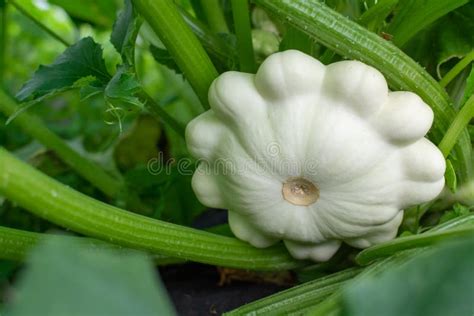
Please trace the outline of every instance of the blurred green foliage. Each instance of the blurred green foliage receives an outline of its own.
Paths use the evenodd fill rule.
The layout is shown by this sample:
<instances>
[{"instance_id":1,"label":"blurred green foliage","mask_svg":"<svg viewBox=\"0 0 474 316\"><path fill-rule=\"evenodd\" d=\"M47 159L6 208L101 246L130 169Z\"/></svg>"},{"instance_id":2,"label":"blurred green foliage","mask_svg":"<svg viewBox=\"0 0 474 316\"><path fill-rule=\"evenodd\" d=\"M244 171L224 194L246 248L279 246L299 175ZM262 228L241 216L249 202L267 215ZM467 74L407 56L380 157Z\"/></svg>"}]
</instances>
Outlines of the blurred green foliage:
<instances>
[{"instance_id":1,"label":"blurred green foliage","mask_svg":"<svg viewBox=\"0 0 474 316\"><path fill-rule=\"evenodd\" d=\"M18 282L16 294L13 300L6 308L6 315L78 315L98 315L175 315L174 310L161 284L150 259L143 253L121 250L115 250L105 247L96 246L92 247L90 242L50 237L37 247L31 254L26 269ZM37 286L41 286L40 292Z\"/></svg>"},{"instance_id":2,"label":"blurred green foliage","mask_svg":"<svg viewBox=\"0 0 474 316\"><path fill-rule=\"evenodd\" d=\"M407 316L426 315L472 315L474 311L474 303L472 299L474 292L474 236L466 240L448 243L417 256L405 263L374 276L366 277L352 283L344 292L344 311L341 315L351 315L355 316L376 315L394 316L403 315Z\"/></svg>"}]
</instances>

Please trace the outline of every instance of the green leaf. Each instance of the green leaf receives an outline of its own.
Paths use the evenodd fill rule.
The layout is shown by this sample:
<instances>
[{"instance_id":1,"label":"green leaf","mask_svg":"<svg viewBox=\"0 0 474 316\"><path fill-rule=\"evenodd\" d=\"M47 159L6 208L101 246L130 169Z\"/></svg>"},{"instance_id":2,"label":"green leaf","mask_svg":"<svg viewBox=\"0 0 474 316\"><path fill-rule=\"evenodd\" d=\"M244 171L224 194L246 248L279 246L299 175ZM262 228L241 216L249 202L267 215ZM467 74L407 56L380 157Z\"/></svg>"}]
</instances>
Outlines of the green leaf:
<instances>
[{"instance_id":1,"label":"green leaf","mask_svg":"<svg viewBox=\"0 0 474 316\"><path fill-rule=\"evenodd\" d=\"M125 5L114 24L110 40L111 42L122 57L123 62L129 65L133 65L134 61L135 41L142 23L133 7L131 0L125 0Z\"/></svg>"},{"instance_id":2,"label":"green leaf","mask_svg":"<svg viewBox=\"0 0 474 316\"><path fill-rule=\"evenodd\" d=\"M80 100L83 101L93 97L99 94L104 92L104 88L101 84L100 82L94 81L89 84L82 87L81 86L80 93Z\"/></svg>"},{"instance_id":3,"label":"green leaf","mask_svg":"<svg viewBox=\"0 0 474 316\"><path fill-rule=\"evenodd\" d=\"M444 0L401 0L393 18L387 30L389 34L393 35L393 42L399 46L402 46L416 34L441 17L461 6L469 2L469 0L452 0L448 1Z\"/></svg>"},{"instance_id":4,"label":"green leaf","mask_svg":"<svg viewBox=\"0 0 474 316\"><path fill-rule=\"evenodd\" d=\"M446 170L445 174L446 184L450 191L454 193L456 191L457 185L457 179L454 167L449 159L447 159L446 162Z\"/></svg>"},{"instance_id":5,"label":"green leaf","mask_svg":"<svg viewBox=\"0 0 474 316\"><path fill-rule=\"evenodd\" d=\"M453 209L457 216L462 216L466 215L470 213L470 209L469 207L459 203L455 203L453 206ZM473 207L472 205L471 208Z\"/></svg>"},{"instance_id":6,"label":"green leaf","mask_svg":"<svg viewBox=\"0 0 474 316\"><path fill-rule=\"evenodd\" d=\"M359 316L376 315L393 316L406 315L472 315L474 311L474 304L472 297L474 291L473 272L472 268L474 264L474 237L464 239L464 240L443 245L419 256L400 266L388 270L377 276L368 276L353 283L343 292L343 315Z\"/></svg>"},{"instance_id":7,"label":"green leaf","mask_svg":"<svg viewBox=\"0 0 474 316\"><path fill-rule=\"evenodd\" d=\"M153 45L150 45L150 51L155 60L159 63L174 71L178 74L182 74L181 70L180 69L176 63L173 58L166 49L163 49Z\"/></svg>"},{"instance_id":8,"label":"green leaf","mask_svg":"<svg viewBox=\"0 0 474 316\"><path fill-rule=\"evenodd\" d=\"M136 80L136 75L132 72L133 70L126 66L121 66L117 71L105 88L105 96L109 101L113 103L117 101L120 101L130 105L135 106L139 108L143 108L143 103L135 95L142 90L140 83Z\"/></svg>"},{"instance_id":9,"label":"green leaf","mask_svg":"<svg viewBox=\"0 0 474 316\"><path fill-rule=\"evenodd\" d=\"M51 65L45 66L40 66L33 76L21 89L16 96L18 100L25 101L30 98L37 99L47 95L51 95L64 90L74 88L79 80L86 78L94 78L103 83L107 83L110 79L110 76L106 69L104 61L102 57L102 48L90 37L85 37L65 50Z\"/></svg>"},{"instance_id":10,"label":"green leaf","mask_svg":"<svg viewBox=\"0 0 474 316\"><path fill-rule=\"evenodd\" d=\"M7 314L11 316L38 315L69 315L73 316L90 315L176 315L162 286L156 282L157 277L151 262L145 255L137 252L118 250L97 246L95 250L91 250L90 243L57 238L50 238L33 250L29 261L29 265L18 285L18 290L11 306L7 306Z\"/></svg>"}]
</instances>

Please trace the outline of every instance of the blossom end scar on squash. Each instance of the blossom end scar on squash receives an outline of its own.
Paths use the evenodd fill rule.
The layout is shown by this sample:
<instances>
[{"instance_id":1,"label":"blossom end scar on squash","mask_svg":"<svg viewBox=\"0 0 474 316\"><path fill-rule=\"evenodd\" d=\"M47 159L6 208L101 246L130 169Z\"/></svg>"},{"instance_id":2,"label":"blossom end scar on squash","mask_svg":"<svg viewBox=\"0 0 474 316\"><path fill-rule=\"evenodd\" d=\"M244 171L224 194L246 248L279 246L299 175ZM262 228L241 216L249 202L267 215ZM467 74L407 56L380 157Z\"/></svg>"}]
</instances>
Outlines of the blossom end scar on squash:
<instances>
[{"instance_id":1,"label":"blossom end scar on squash","mask_svg":"<svg viewBox=\"0 0 474 316\"><path fill-rule=\"evenodd\" d=\"M298 177L296 178L290 178L282 184L282 194L284 199L290 203L295 205L302 206L307 206L312 204L316 202L319 198L319 190L317 186L310 181L303 178Z\"/></svg>"}]
</instances>

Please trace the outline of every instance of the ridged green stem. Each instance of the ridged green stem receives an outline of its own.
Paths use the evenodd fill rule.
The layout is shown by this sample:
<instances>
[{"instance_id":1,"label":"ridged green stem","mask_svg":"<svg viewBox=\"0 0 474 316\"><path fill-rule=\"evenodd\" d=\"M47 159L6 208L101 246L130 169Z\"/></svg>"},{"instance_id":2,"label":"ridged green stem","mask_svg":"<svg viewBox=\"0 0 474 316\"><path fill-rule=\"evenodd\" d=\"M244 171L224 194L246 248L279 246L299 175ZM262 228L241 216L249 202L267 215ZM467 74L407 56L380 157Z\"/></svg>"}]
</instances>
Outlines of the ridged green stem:
<instances>
[{"instance_id":1,"label":"ridged green stem","mask_svg":"<svg viewBox=\"0 0 474 316\"><path fill-rule=\"evenodd\" d=\"M172 0L162 0L158 1L150 0L132 0L133 3L137 10L145 19L154 31L159 37L170 53L199 98L205 109L209 108L207 96L209 87L218 74L209 57L196 37L191 30L186 24Z\"/></svg>"},{"instance_id":2,"label":"ridged green stem","mask_svg":"<svg viewBox=\"0 0 474 316\"><path fill-rule=\"evenodd\" d=\"M20 261L24 260L29 250L30 250L37 244L40 239L40 234L18 230L0 226L0 259L10 260L15 261Z\"/></svg>"},{"instance_id":3,"label":"ridged green stem","mask_svg":"<svg viewBox=\"0 0 474 316\"><path fill-rule=\"evenodd\" d=\"M201 43L205 49L214 60L218 60L222 64L228 66L228 67L237 63L237 53L233 45L225 41L218 35L214 33L205 25L203 23L192 16L183 9L179 8L182 16L188 26L198 38Z\"/></svg>"},{"instance_id":4,"label":"ridged green stem","mask_svg":"<svg viewBox=\"0 0 474 316\"><path fill-rule=\"evenodd\" d=\"M470 238L474 237L474 214L468 214L445 223L434 228L424 233L405 237L401 237L385 243L373 246L362 251L357 255L356 260L357 264L365 265L377 259L389 256L397 252L404 250L429 246L442 241L452 238Z\"/></svg>"},{"instance_id":5,"label":"ridged green stem","mask_svg":"<svg viewBox=\"0 0 474 316\"><path fill-rule=\"evenodd\" d=\"M170 115L146 92L143 89L139 94L139 98L145 102L145 106L148 111L158 119L164 123L168 125L179 135L184 139L185 133L185 126L177 121Z\"/></svg>"},{"instance_id":6,"label":"ridged green stem","mask_svg":"<svg viewBox=\"0 0 474 316\"><path fill-rule=\"evenodd\" d=\"M245 72L252 73L256 73L256 67L253 48L251 30L250 22L248 0L231 0L234 24L235 32L237 39L239 61L240 67L240 71Z\"/></svg>"},{"instance_id":7,"label":"ridged green stem","mask_svg":"<svg viewBox=\"0 0 474 316\"><path fill-rule=\"evenodd\" d=\"M224 17L220 4L220 0L201 0L201 6L203 10L211 30L216 33L230 33Z\"/></svg>"},{"instance_id":8,"label":"ridged green stem","mask_svg":"<svg viewBox=\"0 0 474 316\"><path fill-rule=\"evenodd\" d=\"M456 116L448 130L445 134L438 146L441 151L446 158L448 156L458 140L459 136L466 128L472 118L474 118L474 95L472 95L466 102Z\"/></svg>"},{"instance_id":9,"label":"ridged green stem","mask_svg":"<svg viewBox=\"0 0 474 316\"><path fill-rule=\"evenodd\" d=\"M443 87L445 87L456 77L473 61L474 61L474 50L473 50L457 63L439 82L439 84Z\"/></svg>"},{"instance_id":10,"label":"ridged green stem","mask_svg":"<svg viewBox=\"0 0 474 316\"><path fill-rule=\"evenodd\" d=\"M345 281L351 279L359 273L362 269L352 268L339 272L293 287L289 289L250 303L224 314L225 316L254 315L287 315L291 313L300 311L312 306L325 298L341 287Z\"/></svg>"},{"instance_id":11,"label":"ridged green stem","mask_svg":"<svg viewBox=\"0 0 474 316\"><path fill-rule=\"evenodd\" d=\"M97 246L106 247L120 248L122 247L89 238L59 235L36 233L0 226L0 259L15 261L22 261L27 257L29 252L40 242L45 239L58 239L87 240L91 248L95 250ZM178 263L182 263L182 260L164 256L155 255L153 258L156 265L164 265Z\"/></svg>"},{"instance_id":12,"label":"ridged green stem","mask_svg":"<svg viewBox=\"0 0 474 316\"><path fill-rule=\"evenodd\" d=\"M93 237L130 248L141 249L154 254L160 254L192 261L236 268L262 270L282 270L304 266L305 262L297 261L290 256L282 244L265 249L257 249L245 243L234 238L224 237L187 227L156 220L120 209L93 199L72 189L41 173L13 156L5 150L0 148L0 193L8 199L29 211L51 222L88 236Z\"/></svg>"}]
</instances>

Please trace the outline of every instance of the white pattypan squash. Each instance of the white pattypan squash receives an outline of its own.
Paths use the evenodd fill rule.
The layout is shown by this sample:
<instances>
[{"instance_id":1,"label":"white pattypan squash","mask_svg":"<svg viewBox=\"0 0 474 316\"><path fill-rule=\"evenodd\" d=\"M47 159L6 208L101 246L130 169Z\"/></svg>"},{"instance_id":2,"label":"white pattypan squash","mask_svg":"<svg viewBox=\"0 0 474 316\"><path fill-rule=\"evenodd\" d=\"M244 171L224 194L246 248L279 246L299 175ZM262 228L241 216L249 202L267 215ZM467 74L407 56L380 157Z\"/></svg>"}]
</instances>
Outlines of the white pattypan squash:
<instances>
[{"instance_id":1,"label":"white pattypan squash","mask_svg":"<svg viewBox=\"0 0 474 316\"><path fill-rule=\"evenodd\" d=\"M437 147L424 137L433 122L433 111L416 94L409 92L390 92L382 74L374 68L357 61L342 61L325 66L317 60L298 51L291 50L271 55L265 60L256 75L237 72L225 72L214 81L208 94L211 109L191 121L187 127L186 138L189 151L200 161L192 181L193 188L199 200L209 207L229 209L229 225L237 237L257 247L267 247L282 240L294 258L326 261L337 251L342 241L355 247L364 248L394 238L402 220L404 208L434 199L444 187L445 160Z\"/></svg>"}]
</instances>

